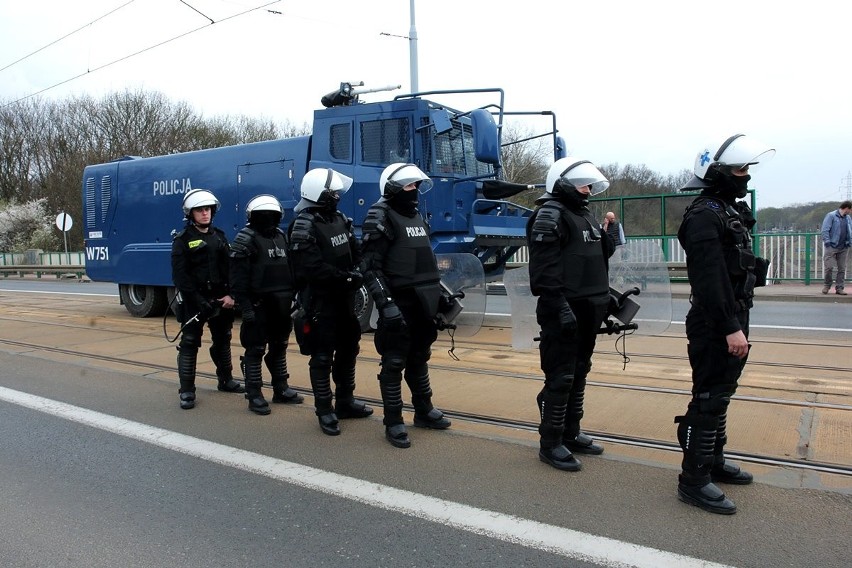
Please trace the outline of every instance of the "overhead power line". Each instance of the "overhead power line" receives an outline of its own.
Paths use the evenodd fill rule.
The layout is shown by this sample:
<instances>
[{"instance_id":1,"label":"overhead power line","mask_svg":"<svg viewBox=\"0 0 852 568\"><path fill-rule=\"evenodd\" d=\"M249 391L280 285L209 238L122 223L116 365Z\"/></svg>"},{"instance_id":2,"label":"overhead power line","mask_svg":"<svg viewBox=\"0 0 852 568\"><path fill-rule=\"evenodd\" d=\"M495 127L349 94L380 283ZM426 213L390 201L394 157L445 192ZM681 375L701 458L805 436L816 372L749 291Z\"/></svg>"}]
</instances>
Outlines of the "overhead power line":
<instances>
[{"instance_id":1,"label":"overhead power line","mask_svg":"<svg viewBox=\"0 0 852 568\"><path fill-rule=\"evenodd\" d=\"M1 72L18 63L63 40L90 26L95 23L134 2L136 0L129 0L129 1L105 14L67 34L47 44L40 48L9 64L4 67L0 68L0 72Z\"/></svg>"},{"instance_id":2,"label":"overhead power line","mask_svg":"<svg viewBox=\"0 0 852 568\"><path fill-rule=\"evenodd\" d=\"M75 80L81 77L95 72L159 47L208 27L216 23L221 23L280 2L282 0L274 0L263 5L248 9L224 18L216 22L210 19L211 23L206 24L135 52L79 74L27 95L2 106L10 106Z\"/></svg>"}]
</instances>

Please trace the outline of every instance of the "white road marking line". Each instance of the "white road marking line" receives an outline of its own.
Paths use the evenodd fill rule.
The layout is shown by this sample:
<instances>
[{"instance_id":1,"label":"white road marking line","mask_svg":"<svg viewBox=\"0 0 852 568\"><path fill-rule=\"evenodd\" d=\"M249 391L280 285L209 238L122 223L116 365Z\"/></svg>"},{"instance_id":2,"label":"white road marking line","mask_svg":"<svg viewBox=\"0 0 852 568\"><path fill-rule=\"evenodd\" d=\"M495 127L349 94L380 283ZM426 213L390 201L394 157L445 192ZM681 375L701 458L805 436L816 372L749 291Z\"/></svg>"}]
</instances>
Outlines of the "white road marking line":
<instances>
[{"instance_id":1,"label":"white road marking line","mask_svg":"<svg viewBox=\"0 0 852 568\"><path fill-rule=\"evenodd\" d=\"M723 565L703 560L563 528L370 482L204 440L11 389L0 387L0 399L15 404L92 427L219 464L258 474L308 489L355 501L515 544L609 567L674 568L727 568Z\"/></svg>"}]
</instances>

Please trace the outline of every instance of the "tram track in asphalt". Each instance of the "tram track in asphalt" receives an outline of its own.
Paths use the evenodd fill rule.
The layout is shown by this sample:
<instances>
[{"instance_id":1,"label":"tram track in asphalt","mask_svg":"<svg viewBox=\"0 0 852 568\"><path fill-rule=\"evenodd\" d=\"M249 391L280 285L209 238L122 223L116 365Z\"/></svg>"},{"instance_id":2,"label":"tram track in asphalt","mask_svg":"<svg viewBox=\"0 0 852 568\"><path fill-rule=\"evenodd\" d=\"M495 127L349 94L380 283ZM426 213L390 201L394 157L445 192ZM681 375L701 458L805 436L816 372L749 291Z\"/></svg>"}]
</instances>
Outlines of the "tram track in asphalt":
<instances>
[{"instance_id":1,"label":"tram track in asphalt","mask_svg":"<svg viewBox=\"0 0 852 568\"><path fill-rule=\"evenodd\" d=\"M852 466L744 452L726 452L731 459L770 466L790 468L800 471L810 471L852 477ZM81 352L77 350L48 346L41 344L0 338L0 343L22 349L42 351L111 363L143 367L158 371L175 372L171 366L107 355ZM537 433L538 424L527 421L444 408L444 413L454 420ZM587 432L600 441L637 448L645 448L678 454L682 451L677 444L667 441L588 430ZM735 395L736 399L766 404L774 404L807 408L824 408L852 412L852 405L835 404ZM680 389L593 382L587 383L598 387L641 390L652 393L681 394L688 397L689 391ZM450 369L456 372L498 375L503 377L540 380L540 378L504 371L459 368L441 364L431 364L434 369ZM294 390L309 397L313 394L311 389L293 386ZM366 403L381 406L381 400L358 396ZM198 371L198 375L216 381L215 374ZM379 362L377 358L367 357L366 361ZM413 411L412 407L406 403L405 410ZM265 383L263 387L271 389L271 385ZM49 324L66 326L66 324Z\"/></svg>"}]
</instances>

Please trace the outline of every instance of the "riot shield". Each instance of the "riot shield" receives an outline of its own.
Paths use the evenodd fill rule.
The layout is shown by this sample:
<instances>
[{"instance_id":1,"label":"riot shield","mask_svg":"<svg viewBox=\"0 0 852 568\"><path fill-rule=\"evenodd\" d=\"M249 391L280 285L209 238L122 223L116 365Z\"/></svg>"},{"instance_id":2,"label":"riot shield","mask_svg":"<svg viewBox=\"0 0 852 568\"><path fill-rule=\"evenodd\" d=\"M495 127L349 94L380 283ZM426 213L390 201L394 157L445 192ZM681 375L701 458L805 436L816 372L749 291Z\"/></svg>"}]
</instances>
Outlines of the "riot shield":
<instances>
[{"instance_id":1,"label":"riot shield","mask_svg":"<svg viewBox=\"0 0 852 568\"><path fill-rule=\"evenodd\" d=\"M534 340L541 332L535 315L537 298L531 294L528 267L524 266L505 271L503 281L510 304L512 327L512 345L514 349L531 349L534 344Z\"/></svg>"},{"instance_id":2,"label":"riot shield","mask_svg":"<svg viewBox=\"0 0 852 568\"><path fill-rule=\"evenodd\" d=\"M486 288L482 263L475 255L463 253L436 254L438 267L440 272L443 296L439 310L439 321L445 329L450 328L454 329L454 335L465 337L473 336L480 330L483 323L486 306Z\"/></svg>"},{"instance_id":3,"label":"riot shield","mask_svg":"<svg viewBox=\"0 0 852 568\"><path fill-rule=\"evenodd\" d=\"M671 289L667 263L660 245L654 240L633 240L618 248L610 260L609 280L612 292L625 300L623 306L611 306L610 315L623 324L631 323L619 320L618 316L631 318L636 327L636 333L643 335L657 335L666 331L671 324L672 316ZM632 302L639 306L634 307Z\"/></svg>"},{"instance_id":4,"label":"riot shield","mask_svg":"<svg viewBox=\"0 0 852 568\"><path fill-rule=\"evenodd\" d=\"M610 310L599 333L618 333L630 330L642 335L657 335L666 331L672 322L671 290L667 264L659 244L650 241L631 241L619 248L610 260ZM524 266L516 269L506 271L503 280L510 303L512 323L512 344L515 349L528 349L533 347L534 341L540 332L535 314L537 298L531 294L528 268Z\"/></svg>"}]
</instances>

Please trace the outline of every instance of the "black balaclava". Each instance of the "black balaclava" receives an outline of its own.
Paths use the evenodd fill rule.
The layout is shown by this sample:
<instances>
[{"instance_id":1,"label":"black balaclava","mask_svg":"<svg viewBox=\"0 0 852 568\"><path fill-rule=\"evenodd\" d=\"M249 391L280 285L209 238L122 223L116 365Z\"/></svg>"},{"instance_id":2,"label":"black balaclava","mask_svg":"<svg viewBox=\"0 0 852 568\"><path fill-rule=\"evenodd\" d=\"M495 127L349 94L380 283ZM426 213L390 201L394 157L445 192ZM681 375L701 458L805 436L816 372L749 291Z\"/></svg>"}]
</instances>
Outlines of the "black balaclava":
<instances>
[{"instance_id":1,"label":"black balaclava","mask_svg":"<svg viewBox=\"0 0 852 568\"><path fill-rule=\"evenodd\" d=\"M401 190L386 199L390 206L399 213L408 217L412 217L418 212L419 196L418 189L407 191Z\"/></svg>"},{"instance_id":2,"label":"black balaclava","mask_svg":"<svg viewBox=\"0 0 852 568\"><path fill-rule=\"evenodd\" d=\"M274 235L277 229L281 219L281 213L276 211L256 211L251 214L250 222L250 226L266 237L270 237Z\"/></svg>"},{"instance_id":3,"label":"black balaclava","mask_svg":"<svg viewBox=\"0 0 852 568\"><path fill-rule=\"evenodd\" d=\"M711 194L715 194L727 201L732 203L735 199L744 198L747 194L748 183L751 179L751 175L739 176L733 175L732 170L730 166L723 166L718 168L713 168L712 173L708 178L714 185L710 189Z\"/></svg>"},{"instance_id":4,"label":"black balaclava","mask_svg":"<svg viewBox=\"0 0 852 568\"><path fill-rule=\"evenodd\" d=\"M555 182L552 194L556 198L572 211L579 211L589 206L589 195L579 192L575 186L566 181L560 179Z\"/></svg>"}]
</instances>

